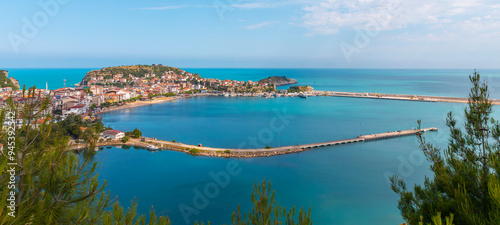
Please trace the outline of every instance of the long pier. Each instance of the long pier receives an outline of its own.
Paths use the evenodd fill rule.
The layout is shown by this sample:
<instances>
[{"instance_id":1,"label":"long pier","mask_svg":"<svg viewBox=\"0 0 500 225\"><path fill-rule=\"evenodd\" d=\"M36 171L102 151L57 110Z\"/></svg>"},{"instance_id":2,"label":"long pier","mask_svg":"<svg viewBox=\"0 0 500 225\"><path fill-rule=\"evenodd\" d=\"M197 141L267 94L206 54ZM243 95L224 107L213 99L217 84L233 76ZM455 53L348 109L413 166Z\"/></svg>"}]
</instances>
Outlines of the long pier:
<instances>
[{"instance_id":1,"label":"long pier","mask_svg":"<svg viewBox=\"0 0 500 225\"><path fill-rule=\"evenodd\" d=\"M289 146L280 147L265 149L267 148L257 149L243 149L221 148L217 148L198 146L166 141L153 138L147 138L143 137L138 139L131 138L127 143L122 143L119 141L109 141L97 143L99 147L106 146L119 146L124 145L145 148L152 145L160 149L170 150L183 152L196 155L200 155L220 157L238 157L242 158L259 157L264 157L294 153L305 151L317 148L341 145L355 143L384 139L393 138L404 136L414 135L418 133L430 131L437 131L437 128L429 128L416 130L414 129L410 130L396 131L384 133L366 135L362 135L355 138L339 140L327 142ZM73 145L71 149L75 150L85 148L85 145Z\"/></svg>"},{"instance_id":2,"label":"long pier","mask_svg":"<svg viewBox=\"0 0 500 225\"><path fill-rule=\"evenodd\" d=\"M411 101L436 102L440 102L463 103L468 103L468 98L453 97L433 96L414 95L402 94L393 94L371 93L349 92L325 91L315 91L316 94L337 97L365 98L376 99L398 100ZM500 105L500 99L490 99L491 104L496 105Z\"/></svg>"}]
</instances>

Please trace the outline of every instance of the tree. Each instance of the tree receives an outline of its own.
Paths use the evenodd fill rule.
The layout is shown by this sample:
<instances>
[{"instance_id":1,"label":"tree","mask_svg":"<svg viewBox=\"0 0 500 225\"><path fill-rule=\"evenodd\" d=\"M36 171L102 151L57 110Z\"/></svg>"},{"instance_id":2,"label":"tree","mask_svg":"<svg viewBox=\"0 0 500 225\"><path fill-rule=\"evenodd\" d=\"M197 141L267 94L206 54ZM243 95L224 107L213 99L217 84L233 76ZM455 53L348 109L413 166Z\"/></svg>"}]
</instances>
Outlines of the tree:
<instances>
[{"instance_id":1,"label":"tree","mask_svg":"<svg viewBox=\"0 0 500 225\"><path fill-rule=\"evenodd\" d=\"M50 107L50 98L26 98L18 105L14 103L12 99L8 99L8 111L15 114L14 118L21 117L23 122L21 126L16 128L11 134L0 127L2 143L13 142L15 147L11 149L15 156L11 159L6 151L1 151L0 164L0 183L5 184L12 180L10 175L7 171L6 163L16 162L17 166L8 166L9 170L15 169L15 189L9 189L7 185L2 185L1 192L3 198L0 202L0 224L77 224L86 221L91 223L98 220L110 201L109 194L103 191L107 183L99 183L98 178L95 173L96 163L91 163L94 146L90 144L87 148L92 150L82 152L80 159L74 152L68 152L68 139L59 139L52 143L47 142L52 128L49 117L41 113ZM9 216L7 210L5 196L15 196L15 217ZM28 96L37 96L34 89L23 90L23 95ZM41 118L45 118L44 122L37 127L31 125ZM0 125L2 127L7 111L2 111Z\"/></svg>"},{"instance_id":2,"label":"tree","mask_svg":"<svg viewBox=\"0 0 500 225\"><path fill-rule=\"evenodd\" d=\"M488 87L485 82L481 82L479 74L475 71L473 75L469 77L472 85L467 107L464 111L465 115L464 132L458 125L452 113L449 112L446 122L451 134L447 148L443 150L438 149L433 145L427 142L422 135L418 134L420 146L427 159L431 164L430 168L434 175L434 179L426 178L423 185L415 185L413 191L409 191L404 181L399 179L395 176L391 178L392 183L391 187L399 196L398 206L404 218L411 224L416 224L421 220L425 223L431 223L433 217L441 213L445 216L454 216L453 223L458 225L465 224L500 224L500 126L497 120L490 117L492 106L489 98Z\"/></svg>"},{"instance_id":3,"label":"tree","mask_svg":"<svg viewBox=\"0 0 500 225\"><path fill-rule=\"evenodd\" d=\"M126 136L121 139L122 143L125 143L129 141L129 137Z\"/></svg>"},{"instance_id":4,"label":"tree","mask_svg":"<svg viewBox=\"0 0 500 225\"><path fill-rule=\"evenodd\" d=\"M0 215L0 224L16 225L21 224L97 224L112 225L145 224L148 220L150 225L170 225L169 217L157 216L153 209L148 217L136 215L137 203L134 198L132 206L125 211L117 200L113 201L110 197L110 193L105 191L106 183L99 180L96 172L97 164L93 158L99 137L99 131L106 128L100 123L93 124L81 134L86 144L85 149L78 152L72 151L67 132L63 123L57 124L50 122L50 116L41 114L51 107L51 101L50 96L45 98L39 97L30 97L17 104L9 97L7 109L0 110L0 142L4 145L4 149L0 151ZM23 96L42 96L40 93L36 94L34 89L23 90ZM259 205L264 205L268 192L259 193ZM14 128L13 119L22 118L22 125ZM71 117L69 122L78 123L82 121L78 117ZM44 122L37 126L33 124L43 118ZM299 220L309 219L309 214L304 217L300 216ZM269 204L274 206L274 201L270 200ZM11 174L14 167L15 175ZM10 154L11 150L15 155ZM11 184L16 187L11 188Z\"/></svg>"},{"instance_id":5,"label":"tree","mask_svg":"<svg viewBox=\"0 0 500 225\"><path fill-rule=\"evenodd\" d=\"M124 224L136 219L134 207L123 214L123 209L116 201L112 211L105 211L112 203L109 192L105 192L106 182L99 181L96 172L97 162L93 162L93 157L99 135L94 129L99 129L99 125L89 128L83 133L83 137L86 142L86 148L78 154L70 150L69 138L63 125L51 123L50 116L42 114L45 109L49 109L51 100L49 96L45 98L39 97L30 97L17 104L10 97L7 101L7 108L0 111L0 142L6 146L11 146L0 151L0 181L2 185L0 189L0 224ZM169 224L168 218L162 217L156 217L153 212L149 218L150 224ZM39 93L35 93L34 88L22 91L24 96L43 96ZM14 128L11 123L14 118L22 118L22 125ZM37 126L32 125L43 118L44 122ZM78 118L70 118L74 123L78 123ZM144 217L140 217L136 220L144 221ZM13 176L11 171L16 171ZM12 165L6 163L16 163ZM135 217L130 220L130 216Z\"/></svg>"},{"instance_id":6,"label":"tree","mask_svg":"<svg viewBox=\"0 0 500 225\"><path fill-rule=\"evenodd\" d=\"M271 182L266 182L265 180L261 183L256 183L254 187L254 192L252 193L251 200L254 206L251 212L245 213L244 214L240 213L240 207L232 214L232 222L236 225L277 225L281 224L290 225L313 225L310 217L311 213L311 208L307 211L301 208L298 215L298 222L295 221L295 207L289 210L285 207L279 205L275 199L275 191L271 191Z\"/></svg>"},{"instance_id":7,"label":"tree","mask_svg":"<svg viewBox=\"0 0 500 225\"><path fill-rule=\"evenodd\" d=\"M132 133L132 134L134 138L138 138L142 136L142 132L140 130L136 129L134 129Z\"/></svg>"}]
</instances>

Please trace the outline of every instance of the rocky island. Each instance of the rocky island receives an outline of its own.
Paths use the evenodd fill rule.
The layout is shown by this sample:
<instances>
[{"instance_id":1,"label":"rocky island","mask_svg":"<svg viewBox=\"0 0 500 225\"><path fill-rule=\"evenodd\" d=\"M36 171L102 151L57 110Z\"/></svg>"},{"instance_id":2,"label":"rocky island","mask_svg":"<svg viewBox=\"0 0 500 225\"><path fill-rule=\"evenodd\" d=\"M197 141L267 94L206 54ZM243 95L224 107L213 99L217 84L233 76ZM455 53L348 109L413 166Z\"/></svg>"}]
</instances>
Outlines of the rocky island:
<instances>
[{"instance_id":1,"label":"rocky island","mask_svg":"<svg viewBox=\"0 0 500 225\"><path fill-rule=\"evenodd\" d=\"M281 86L286 85L299 83L294 79L285 78L287 77L285 76L274 76L272 77L268 77L257 82L260 83L264 83L273 84L277 86Z\"/></svg>"}]
</instances>

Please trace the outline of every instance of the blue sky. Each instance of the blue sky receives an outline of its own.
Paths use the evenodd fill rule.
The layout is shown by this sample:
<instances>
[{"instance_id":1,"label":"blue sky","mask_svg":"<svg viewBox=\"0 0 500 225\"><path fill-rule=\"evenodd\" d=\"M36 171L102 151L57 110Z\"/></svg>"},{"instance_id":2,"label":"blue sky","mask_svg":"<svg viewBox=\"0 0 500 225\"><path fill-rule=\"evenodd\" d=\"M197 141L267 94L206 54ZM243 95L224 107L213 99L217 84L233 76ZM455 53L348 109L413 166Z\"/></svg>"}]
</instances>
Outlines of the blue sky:
<instances>
[{"instance_id":1,"label":"blue sky","mask_svg":"<svg viewBox=\"0 0 500 225\"><path fill-rule=\"evenodd\" d=\"M138 1L126 0L88 1L67 0L13 1L1 0L0 5L0 68L27 67L99 67L120 65L161 63L184 68L203 67L286 68L499 68L500 42L500 2L491 0L308 0L263 1L259 0L214 0L174 1L151 0Z\"/></svg>"}]
</instances>

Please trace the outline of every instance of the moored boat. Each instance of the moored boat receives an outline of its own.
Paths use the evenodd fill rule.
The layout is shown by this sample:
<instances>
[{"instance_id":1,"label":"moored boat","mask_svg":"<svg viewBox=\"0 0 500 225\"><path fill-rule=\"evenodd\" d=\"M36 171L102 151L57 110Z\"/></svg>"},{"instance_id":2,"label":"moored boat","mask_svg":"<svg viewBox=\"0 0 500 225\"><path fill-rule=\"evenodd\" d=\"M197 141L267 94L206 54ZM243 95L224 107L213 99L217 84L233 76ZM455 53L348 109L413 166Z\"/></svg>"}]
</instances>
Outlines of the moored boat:
<instances>
[{"instance_id":1,"label":"moored boat","mask_svg":"<svg viewBox=\"0 0 500 225\"><path fill-rule=\"evenodd\" d=\"M159 148L153 145L148 145L147 148L147 150L152 151L157 151L158 149Z\"/></svg>"}]
</instances>

